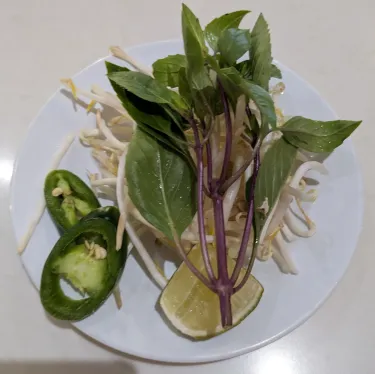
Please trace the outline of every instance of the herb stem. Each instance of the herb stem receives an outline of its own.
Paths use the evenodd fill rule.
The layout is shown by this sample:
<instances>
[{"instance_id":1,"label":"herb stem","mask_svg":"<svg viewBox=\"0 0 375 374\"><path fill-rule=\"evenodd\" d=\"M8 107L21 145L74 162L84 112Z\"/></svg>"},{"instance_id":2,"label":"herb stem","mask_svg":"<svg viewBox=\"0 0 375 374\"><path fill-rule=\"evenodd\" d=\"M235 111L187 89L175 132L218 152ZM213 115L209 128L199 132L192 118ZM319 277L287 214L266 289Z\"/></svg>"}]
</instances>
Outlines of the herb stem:
<instances>
[{"instance_id":1,"label":"herb stem","mask_svg":"<svg viewBox=\"0 0 375 374\"><path fill-rule=\"evenodd\" d=\"M239 251L234 270L231 277L231 281L234 287L239 277L241 269L243 266L247 247L250 236L253 220L255 207L254 204L254 200L256 181L258 175L260 164L260 160L259 147L254 157L254 166L253 173L251 178L251 182L249 194L249 205L248 214L246 220L245 227ZM253 245L252 253L248 267L245 275L242 280L238 286L234 288L234 293L238 292L245 284L249 277L255 260L256 250L255 245Z\"/></svg>"},{"instance_id":2,"label":"herb stem","mask_svg":"<svg viewBox=\"0 0 375 374\"><path fill-rule=\"evenodd\" d=\"M214 126L212 123L211 125L208 130L209 131L205 131L204 136L204 137L201 144L203 145L207 143L209 140L214 130Z\"/></svg>"},{"instance_id":3,"label":"herb stem","mask_svg":"<svg viewBox=\"0 0 375 374\"><path fill-rule=\"evenodd\" d=\"M231 186L234 183L242 176L245 171L250 165L252 161L253 161L261 143L262 142L259 138L254 148L251 158L246 161L245 162L228 180L226 180L220 189L220 193L225 193Z\"/></svg>"},{"instance_id":4,"label":"herb stem","mask_svg":"<svg viewBox=\"0 0 375 374\"><path fill-rule=\"evenodd\" d=\"M216 186L221 187L221 186L225 179L228 171L230 162L232 147L232 123L230 113L228 100L227 96L219 79L218 80L218 86L220 91L221 99L223 104L226 128L226 133L225 150L222 171Z\"/></svg>"},{"instance_id":5,"label":"herb stem","mask_svg":"<svg viewBox=\"0 0 375 374\"><path fill-rule=\"evenodd\" d=\"M174 240L177 247L178 251L182 258L184 262L192 273L207 287L214 292L216 292L215 286L212 281L208 279L202 274L200 272L189 259L177 235L175 235Z\"/></svg>"},{"instance_id":6,"label":"herb stem","mask_svg":"<svg viewBox=\"0 0 375 374\"><path fill-rule=\"evenodd\" d=\"M212 284L215 280L215 277L212 266L210 260L207 245L206 235L205 231L204 210L204 181L203 158L203 148L200 142L199 133L196 123L192 119L191 124L193 131L196 145L195 149L197 158L197 162L198 176L197 175L198 183L197 189L198 197L198 202L197 206L198 214L198 228L200 240L201 251L207 274L209 279Z\"/></svg>"},{"instance_id":7,"label":"herb stem","mask_svg":"<svg viewBox=\"0 0 375 374\"><path fill-rule=\"evenodd\" d=\"M204 130L204 134L207 138L208 135L207 143L206 141L206 146L207 166L207 181L208 189L211 190L212 188L213 168L212 151L211 146L210 137L211 136L206 133L206 125L204 121L202 121L202 125ZM214 126L211 122L211 124L210 131Z\"/></svg>"},{"instance_id":8,"label":"herb stem","mask_svg":"<svg viewBox=\"0 0 375 374\"><path fill-rule=\"evenodd\" d=\"M217 257L217 264L218 278L216 286L219 297L222 325L223 327L232 325L231 296L233 292L233 287L228 275L227 256L227 251L225 233L225 228L223 210L223 201L222 196L218 195L213 196L213 203L215 226L215 234Z\"/></svg>"},{"instance_id":9,"label":"herb stem","mask_svg":"<svg viewBox=\"0 0 375 374\"><path fill-rule=\"evenodd\" d=\"M233 323L232 317L231 300L232 292L227 292L221 293L220 291L219 296L220 310L221 314L221 318L222 326L224 327L231 326Z\"/></svg>"},{"instance_id":10,"label":"herb stem","mask_svg":"<svg viewBox=\"0 0 375 374\"><path fill-rule=\"evenodd\" d=\"M217 197L213 197L213 207L215 222L215 233L217 256L217 261L218 277L221 282L226 283L229 281L227 265L227 257L225 231L223 209L223 201L221 196Z\"/></svg>"}]
</instances>

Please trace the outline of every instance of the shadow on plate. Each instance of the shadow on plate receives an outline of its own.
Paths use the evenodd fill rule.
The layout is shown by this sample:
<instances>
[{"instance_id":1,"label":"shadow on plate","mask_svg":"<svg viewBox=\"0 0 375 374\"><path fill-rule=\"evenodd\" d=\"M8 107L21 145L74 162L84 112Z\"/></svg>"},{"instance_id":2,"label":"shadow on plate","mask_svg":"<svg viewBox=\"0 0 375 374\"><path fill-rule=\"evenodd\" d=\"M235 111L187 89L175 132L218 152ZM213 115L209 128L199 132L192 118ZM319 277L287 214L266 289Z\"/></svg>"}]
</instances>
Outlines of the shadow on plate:
<instances>
[{"instance_id":1,"label":"shadow on plate","mask_svg":"<svg viewBox=\"0 0 375 374\"><path fill-rule=\"evenodd\" d=\"M118 361L112 362L79 362L49 361L14 362L10 361L0 362L0 373L9 374L67 374L104 374L102 373L111 374L136 374L137 371L131 363Z\"/></svg>"}]
</instances>

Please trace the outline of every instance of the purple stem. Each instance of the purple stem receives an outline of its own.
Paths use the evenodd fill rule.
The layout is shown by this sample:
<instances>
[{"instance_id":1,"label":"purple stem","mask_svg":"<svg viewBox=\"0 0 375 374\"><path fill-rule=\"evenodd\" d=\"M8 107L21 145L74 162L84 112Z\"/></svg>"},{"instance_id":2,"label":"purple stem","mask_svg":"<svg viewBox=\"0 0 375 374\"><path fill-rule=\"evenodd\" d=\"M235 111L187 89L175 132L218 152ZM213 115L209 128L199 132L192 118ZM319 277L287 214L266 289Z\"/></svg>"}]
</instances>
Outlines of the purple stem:
<instances>
[{"instance_id":1,"label":"purple stem","mask_svg":"<svg viewBox=\"0 0 375 374\"><path fill-rule=\"evenodd\" d=\"M221 316L222 327L230 326L233 324L232 317L231 300L232 292L227 291L223 293L219 293L219 297Z\"/></svg>"},{"instance_id":2,"label":"purple stem","mask_svg":"<svg viewBox=\"0 0 375 374\"><path fill-rule=\"evenodd\" d=\"M212 186L213 170L212 154L211 150L210 141L208 141L207 144L206 148L207 160L207 181L208 187L211 191L212 190Z\"/></svg>"},{"instance_id":3,"label":"purple stem","mask_svg":"<svg viewBox=\"0 0 375 374\"><path fill-rule=\"evenodd\" d=\"M251 182L249 194L249 205L248 214L246 220L245 227L235 267L231 277L231 281L233 286L235 285L238 279L245 260L246 251L251 231L253 221L254 211L254 200L256 181L260 166L259 147L255 153L253 173L251 178ZM234 292L237 292L246 282L250 274L254 260L251 259L249 265L248 270L240 285L234 289ZM252 256L255 260L255 248L253 248Z\"/></svg>"},{"instance_id":4,"label":"purple stem","mask_svg":"<svg viewBox=\"0 0 375 374\"><path fill-rule=\"evenodd\" d=\"M213 196L213 205L215 221L215 234L217 257L218 280L217 283L217 292L219 296L220 305L222 322L222 327L228 326L232 324L232 316L230 299L233 292L233 287L229 279L227 263L227 253L224 222L223 209L223 203L222 196L216 195L218 196Z\"/></svg>"},{"instance_id":5,"label":"purple stem","mask_svg":"<svg viewBox=\"0 0 375 374\"><path fill-rule=\"evenodd\" d=\"M218 181L217 186L220 188L226 177L229 167L230 160L231 156L232 144L232 124L231 120L228 100L224 90L219 79L218 81L218 85L220 92L222 103L223 103L225 119L226 127L226 136L225 149L223 165L220 177Z\"/></svg>"},{"instance_id":6,"label":"purple stem","mask_svg":"<svg viewBox=\"0 0 375 374\"><path fill-rule=\"evenodd\" d=\"M221 197L213 197L213 208L215 220L215 237L217 253L217 259L218 277L220 281L224 284L229 281L227 265L226 241L225 234L224 224L223 207L223 201Z\"/></svg>"},{"instance_id":7,"label":"purple stem","mask_svg":"<svg viewBox=\"0 0 375 374\"><path fill-rule=\"evenodd\" d=\"M210 260L207 245L205 229L204 218L204 205L203 186L204 182L203 167L203 159L202 146L200 143L198 128L195 122L191 120L191 125L194 133L194 137L196 145L197 164L198 172L198 223L201 251L205 266L208 277L212 284L216 280Z\"/></svg>"},{"instance_id":8,"label":"purple stem","mask_svg":"<svg viewBox=\"0 0 375 374\"><path fill-rule=\"evenodd\" d=\"M211 146L210 142L209 137L208 138L206 144L207 165L207 183L209 191L213 190L212 189L212 185L213 171L212 166L213 168L213 162L212 157ZM207 131L206 125L204 121L202 121L202 125L204 130L204 136L208 136L207 132L206 129ZM211 126L213 126L212 123Z\"/></svg>"},{"instance_id":9,"label":"purple stem","mask_svg":"<svg viewBox=\"0 0 375 374\"><path fill-rule=\"evenodd\" d=\"M185 263L191 272L207 287L214 292L216 292L216 288L213 282L200 273L200 272L191 262L185 252L183 248L182 247L180 251L183 259Z\"/></svg>"},{"instance_id":10,"label":"purple stem","mask_svg":"<svg viewBox=\"0 0 375 374\"><path fill-rule=\"evenodd\" d=\"M253 156L242 165L229 179L225 181L220 190L221 193L225 193L229 187L239 179L250 165L253 160L254 159L260 145L260 142L258 141L253 151Z\"/></svg>"}]
</instances>

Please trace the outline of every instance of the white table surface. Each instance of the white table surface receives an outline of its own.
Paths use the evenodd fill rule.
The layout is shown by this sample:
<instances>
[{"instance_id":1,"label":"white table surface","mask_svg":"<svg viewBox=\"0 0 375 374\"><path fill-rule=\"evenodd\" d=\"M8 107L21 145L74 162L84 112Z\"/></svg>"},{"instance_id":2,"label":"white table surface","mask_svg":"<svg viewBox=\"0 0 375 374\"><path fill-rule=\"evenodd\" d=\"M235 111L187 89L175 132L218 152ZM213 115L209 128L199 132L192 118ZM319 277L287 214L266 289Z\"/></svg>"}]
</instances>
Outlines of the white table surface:
<instances>
[{"instance_id":1,"label":"white table surface","mask_svg":"<svg viewBox=\"0 0 375 374\"><path fill-rule=\"evenodd\" d=\"M331 297L311 319L288 336L254 353L219 363L193 366L164 365L143 361L117 354L88 340L70 328L61 328L47 319L39 302L37 293L29 282L16 253L16 247L8 212L8 194L13 162L18 148L26 134L28 125L47 99L59 87L59 78L70 76L106 53L109 45L132 46L140 43L180 37L180 1L176 0L11 0L0 0L0 7L0 219L0 374L11 374L76 374L80 373L100 374L190 373L323 374L375 373L375 318L374 283L375 249L372 237L375 212L374 191L371 184L375 182L374 143L375 68L375 2L371 0L271 0L253 1L191 0L187 2L204 23L227 11L250 8L256 14L262 11L271 25L274 56L313 84L344 119L364 119L362 127L353 135L364 176L366 206L363 230L358 247L349 269ZM249 27L255 17L248 17Z\"/></svg>"}]
</instances>

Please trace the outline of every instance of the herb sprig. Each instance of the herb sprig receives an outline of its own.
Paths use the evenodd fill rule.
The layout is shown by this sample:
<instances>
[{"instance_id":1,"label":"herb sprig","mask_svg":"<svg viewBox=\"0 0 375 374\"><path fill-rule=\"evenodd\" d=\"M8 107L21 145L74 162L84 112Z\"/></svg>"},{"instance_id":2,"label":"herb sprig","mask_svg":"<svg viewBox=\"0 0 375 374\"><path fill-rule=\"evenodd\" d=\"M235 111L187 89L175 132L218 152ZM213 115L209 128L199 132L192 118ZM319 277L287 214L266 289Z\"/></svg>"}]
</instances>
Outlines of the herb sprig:
<instances>
[{"instance_id":1,"label":"herb sprig","mask_svg":"<svg viewBox=\"0 0 375 374\"><path fill-rule=\"evenodd\" d=\"M260 14L252 30L239 29L240 23L250 11L239 11L227 14L213 20L203 30L197 18L187 6L182 4L182 27L185 55L172 55L156 61L153 65L154 78L107 62L108 78L125 108L138 124L129 148L126 165L126 173L129 195L133 203L145 219L168 238L173 241L190 270L209 288L219 296L222 327L232 326L231 297L246 284L253 267L257 247L262 230L290 174L298 149L316 152L331 152L345 140L359 125L359 121L315 121L301 117L294 117L278 128L274 103L268 89L271 77L282 78L281 70L272 62L270 34L266 19ZM229 275L227 263L228 250L226 240L223 202L228 188L243 175L251 164L252 168L251 178L247 182L247 194L248 206L246 222L239 248L234 271ZM240 97L255 105L258 113L246 106L247 118L242 125L248 142L248 158L238 172L232 173L231 163L236 151L233 145L234 131L232 117ZM190 263L181 242L181 235L192 222L197 214L201 252L206 272L202 273ZM214 133L218 131L216 118L220 115L224 116L225 129L224 152L219 173L215 174L213 149ZM215 233L215 246L217 261L217 269L212 269L206 237L209 228ZM260 147L265 138L274 131L281 132L280 138L274 143L261 160ZM245 276L239 277L245 265L246 250L249 244L250 232L254 226L256 234ZM213 207L213 227L208 228L204 217L204 205L207 201ZM256 209L266 201L270 207L267 211Z\"/></svg>"}]
</instances>

